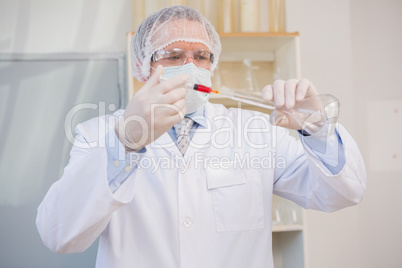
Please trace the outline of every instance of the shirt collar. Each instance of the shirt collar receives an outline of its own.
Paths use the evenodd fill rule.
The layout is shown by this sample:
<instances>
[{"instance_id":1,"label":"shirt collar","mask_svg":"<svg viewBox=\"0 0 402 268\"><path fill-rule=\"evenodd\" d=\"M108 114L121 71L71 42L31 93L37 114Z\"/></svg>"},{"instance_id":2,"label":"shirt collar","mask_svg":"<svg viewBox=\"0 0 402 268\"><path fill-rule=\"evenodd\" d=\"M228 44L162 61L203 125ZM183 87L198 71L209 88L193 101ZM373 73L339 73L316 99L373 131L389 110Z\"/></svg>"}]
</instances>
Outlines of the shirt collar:
<instances>
[{"instance_id":1,"label":"shirt collar","mask_svg":"<svg viewBox=\"0 0 402 268\"><path fill-rule=\"evenodd\" d=\"M194 112L187 115L185 116L191 118L193 121L203 127L206 127L205 109L205 104L203 107Z\"/></svg>"}]
</instances>

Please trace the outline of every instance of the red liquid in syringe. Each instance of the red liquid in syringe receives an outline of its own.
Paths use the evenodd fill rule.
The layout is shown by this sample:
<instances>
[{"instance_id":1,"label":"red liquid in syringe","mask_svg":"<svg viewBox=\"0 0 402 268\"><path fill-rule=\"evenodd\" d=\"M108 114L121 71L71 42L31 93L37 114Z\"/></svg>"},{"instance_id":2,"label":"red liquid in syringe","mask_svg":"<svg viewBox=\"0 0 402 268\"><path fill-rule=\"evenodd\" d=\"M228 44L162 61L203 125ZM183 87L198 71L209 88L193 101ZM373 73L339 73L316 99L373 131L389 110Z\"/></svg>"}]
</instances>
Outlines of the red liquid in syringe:
<instances>
[{"instance_id":1,"label":"red liquid in syringe","mask_svg":"<svg viewBox=\"0 0 402 268\"><path fill-rule=\"evenodd\" d=\"M212 89L212 88L202 85L198 84L194 84L193 89L197 91L206 93L210 94L211 92L214 93L218 94L221 92Z\"/></svg>"}]
</instances>

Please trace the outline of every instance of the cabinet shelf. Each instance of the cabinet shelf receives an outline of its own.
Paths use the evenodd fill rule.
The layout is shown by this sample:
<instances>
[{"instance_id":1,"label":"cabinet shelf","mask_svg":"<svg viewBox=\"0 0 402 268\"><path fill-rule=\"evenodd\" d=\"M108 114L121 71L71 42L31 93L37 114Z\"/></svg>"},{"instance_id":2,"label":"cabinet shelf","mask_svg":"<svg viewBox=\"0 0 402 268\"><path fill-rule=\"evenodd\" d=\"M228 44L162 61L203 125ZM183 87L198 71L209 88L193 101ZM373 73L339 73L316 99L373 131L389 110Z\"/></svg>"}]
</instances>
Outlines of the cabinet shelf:
<instances>
[{"instance_id":1,"label":"cabinet shelf","mask_svg":"<svg viewBox=\"0 0 402 268\"><path fill-rule=\"evenodd\" d=\"M295 48L295 40L299 38L299 34L297 32L293 33L281 33L259 32L241 32L237 33L221 33L220 37L222 45L222 55L235 52L240 53L244 52L251 53L273 53L277 52L281 50L286 50L288 51ZM294 48L289 48L289 44L293 43Z\"/></svg>"},{"instance_id":2,"label":"cabinet shelf","mask_svg":"<svg viewBox=\"0 0 402 268\"><path fill-rule=\"evenodd\" d=\"M251 70L255 76L256 82L253 88L259 90L268 84L272 84L275 79L281 79L285 80L294 78L300 79L299 51L298 46L299 32L287 33L259 32L234 32L230 33L219 33L222 45L222 52L219 59L219 66L213 77L213 87L219 90L220 85L239 90L245 88L250 88L246 81L250 81L249 76L245 75L248 72L244 66L243 60L247 59L252 62L252 66ZM212 94L209 102L222 104L227 107L241 108L249 110L253 110L270 114L270 110L238 102L218 95Z\"/></svg>"},{"instance_id":3,"label":"cabinet shelf","mask_svg":"<svg viewBox=\"0 0 402 268\"><path fill-rule=\"evenodd\" d=\"M292 33L284 32L232 32L228 33L220 32L222 33L218 33L220 37L295 37L299 36L299 32L290 32Z\"/></svg>"},{"instance_id":4,"label":"cabinet shelf","mask_svg":"<svg viewBox=\"0 0 402 268\"><path fill-rule=\"evenodd\" d=\"M299 224L293 224L291 225L273 225L272 228L272 232L280 232L297 231L303 231L303 225Z\"/></svg>"}]
</instances>

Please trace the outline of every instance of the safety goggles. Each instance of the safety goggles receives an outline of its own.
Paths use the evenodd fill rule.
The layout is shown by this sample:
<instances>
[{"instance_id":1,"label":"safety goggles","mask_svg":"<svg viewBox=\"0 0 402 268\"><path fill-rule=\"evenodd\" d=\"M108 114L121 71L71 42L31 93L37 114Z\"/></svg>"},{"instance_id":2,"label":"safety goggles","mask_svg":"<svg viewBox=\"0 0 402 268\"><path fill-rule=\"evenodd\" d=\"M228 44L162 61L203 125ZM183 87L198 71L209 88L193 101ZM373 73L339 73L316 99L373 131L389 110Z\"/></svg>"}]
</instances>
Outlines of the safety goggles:
<instances>
[{"instance_id":1,"label":"safety goggles","mask_svg":"<svg viewBox=\"0 0 402 268\"><path fill-rule=\"evenodd\" d=\"M198 67L208 69L213 61L213 54L209 50L205 49L190 50L186 50L178 48L174 48L170 49L164 49L154 52L151 59L153 62L157 62L164 66L180 66L186 63L188 58L192 58L194 60L194 64Z\"/></svg>"}]
</instances>

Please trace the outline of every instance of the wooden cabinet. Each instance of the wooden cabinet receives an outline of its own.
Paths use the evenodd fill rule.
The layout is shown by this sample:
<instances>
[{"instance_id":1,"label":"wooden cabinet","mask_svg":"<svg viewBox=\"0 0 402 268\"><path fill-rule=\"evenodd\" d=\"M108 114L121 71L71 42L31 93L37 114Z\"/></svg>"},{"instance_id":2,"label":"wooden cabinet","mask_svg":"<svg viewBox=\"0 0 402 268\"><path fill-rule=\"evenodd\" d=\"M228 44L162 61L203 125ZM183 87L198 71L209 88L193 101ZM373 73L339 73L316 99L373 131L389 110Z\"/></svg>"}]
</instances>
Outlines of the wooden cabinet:
<instances>
[{"instance_id":1,"label":"wooden cabinet","mask_svg":"<svg viewBox=\"0 0 402 268\"><path fill-rule=\"evenodd\" d=\"M214 74L213 81L213 85L218 86L221 84L230 88L242 90L248 77L245 61L251 62L251 69L256 80L256 84L254 90L261 91L264 86L272 83L275 78L285 79L300 78L299 55L299 33L261 33L239 33L221 33L222 51L217 69ZM266 110L246 104L241 104L215 94L211 94L210 101L213 103L221 103L228 107L240 107L244 109L258 110L267 113L271 112Z\"/></svg>"}]
</instances>

